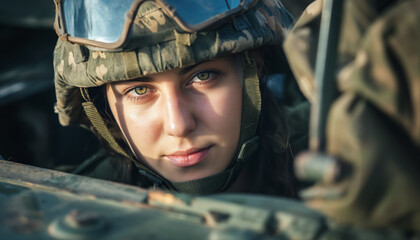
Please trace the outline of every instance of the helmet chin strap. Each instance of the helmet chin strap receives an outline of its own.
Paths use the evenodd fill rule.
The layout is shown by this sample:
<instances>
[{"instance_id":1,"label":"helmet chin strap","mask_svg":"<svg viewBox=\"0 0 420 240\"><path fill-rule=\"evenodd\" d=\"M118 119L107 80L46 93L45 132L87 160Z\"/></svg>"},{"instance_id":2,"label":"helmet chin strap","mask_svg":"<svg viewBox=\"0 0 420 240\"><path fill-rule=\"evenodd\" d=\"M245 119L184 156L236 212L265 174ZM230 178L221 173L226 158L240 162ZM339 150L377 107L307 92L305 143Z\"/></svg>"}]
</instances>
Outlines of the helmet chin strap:
<instances>
[{"instance_id":1,"label":"helmet chin strap","mask_svg":"<svg viewBox=\"0 0 420 240\"><path fill-rule=\"evenodd\" d=\"M261 96L257 68L255 60L249 57L246 51L243 53L244 67L244 78L242 92L243 98L242 102L241 125L240 135L237 150L227 170L220 173L199 179L182 182L171 182L131 157L125 151L116 141L105 124L103 119L90 99L89 94L86 88L81 88L81 94L86 102L82 103L85 112L89 120L99 133L108 143L113 150L134 162L140 174L145 176L156 185L164 189L199 195L208 194L224 191L230 187L235 181L238 176L243 165L252 155L258 149L259 138L256 134L261 108Z\"/></svg>"}]
</instances>

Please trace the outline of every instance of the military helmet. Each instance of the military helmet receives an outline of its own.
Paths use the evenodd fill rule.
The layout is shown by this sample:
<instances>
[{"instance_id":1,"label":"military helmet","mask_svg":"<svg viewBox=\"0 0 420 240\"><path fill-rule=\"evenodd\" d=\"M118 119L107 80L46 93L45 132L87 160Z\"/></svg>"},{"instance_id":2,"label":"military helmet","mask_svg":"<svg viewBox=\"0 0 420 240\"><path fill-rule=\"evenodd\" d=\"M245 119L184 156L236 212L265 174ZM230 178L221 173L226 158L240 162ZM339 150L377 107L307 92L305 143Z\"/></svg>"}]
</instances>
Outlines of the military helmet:
<instances>
[{"instance_id":1,"label":"military helmet","mask_svg":"<svg viewBox=\"0 0 420 240\"><path fill-rule=\"evenodd\" d=\"M55 25L56 31L60 37L54 51L54 64L57 101L55 109L63 126L78 124L90 127L93 126L115 151L129 158L131 157L115 140L115 133L109 130L92 102L89 95L89 90L107 83L135 79L149 74L192 65L230 54L245 52L244 80L241 133L236 156L226 174L211 183L212 187L202 187L203 181L199 179L192 184L170 183L158 174L134 160L139 172L150 177L154 182L158 182L167 188L193 193L208 193L225 189L235 178L245 158L255 151L257 142L256 131L261 103L258 77L254 60L246 56L247 50L281 43L293 21L292 17L278 0L262 0L220 1L232 4L232 10L228 4L227 10L218 10L198 20L189 20L184 12L195 11L203 15L213 3L207 1L152 1L132 0L128 12L114 15L126 18L123 22L106 20L106 18L113 15L106 12L117 8L114 1L104 1L104 6L80 3L89 1L72 0L74 4L66 5L70 0L62 1L56 0L57 15ZM94 34L105 28L101 24L110 26L115 22L118 30L109 30L110 34ZM103 20L99 24L89 20L102 15ZM193 2L197 2L194 8L204 8L201 12L188 6ZM189 185L186 190L182 185Z\"/></svg>"}]
</instances>

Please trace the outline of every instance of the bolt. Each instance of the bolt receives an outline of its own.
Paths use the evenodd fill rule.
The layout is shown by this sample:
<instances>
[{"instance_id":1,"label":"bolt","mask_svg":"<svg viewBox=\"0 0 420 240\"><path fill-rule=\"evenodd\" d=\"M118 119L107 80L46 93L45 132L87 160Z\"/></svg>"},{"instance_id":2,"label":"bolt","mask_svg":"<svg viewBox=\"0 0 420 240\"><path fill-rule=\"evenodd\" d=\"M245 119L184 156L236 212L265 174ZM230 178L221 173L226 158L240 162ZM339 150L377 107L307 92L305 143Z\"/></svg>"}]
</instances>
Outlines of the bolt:
<instances>
[{"instance_id":1,"label":"bolt","mask_svg":"<svg viewBox=\"0 0 420 240\"><path fill-rule=\"evenodd\" d=\"M342 170L343 164L338 160L334 157L316 152L304 152L297 157L295 161L295 172L298 178L302 180L309 181L321 182L326 183L333 183L337 181L343 174Z\"/></svg>"},{"instance_id":2,"label":"bolt","mask_svg":"<svg viewBox=\"0 0 420 240\"><path fill-rule=\"evenodd\" d=\"M93 212L89 212L77 210L72 210L65 218L65 222L70 226L75 228L92 227L101 223L101 217L97 214Z\"/></svg>"}]
</instances>

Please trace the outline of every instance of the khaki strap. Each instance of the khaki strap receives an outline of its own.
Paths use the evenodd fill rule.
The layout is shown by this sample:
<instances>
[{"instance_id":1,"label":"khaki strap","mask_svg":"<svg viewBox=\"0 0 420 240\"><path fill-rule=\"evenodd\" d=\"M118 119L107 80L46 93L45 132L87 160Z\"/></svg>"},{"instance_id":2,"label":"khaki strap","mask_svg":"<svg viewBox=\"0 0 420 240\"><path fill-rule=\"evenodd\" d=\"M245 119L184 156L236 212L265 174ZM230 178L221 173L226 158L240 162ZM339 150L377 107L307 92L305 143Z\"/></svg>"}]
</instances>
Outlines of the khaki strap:
<instances>
[{"instance_id":1,"label":"khaki strap","mask_svg":"<svg viewBox=\"0 0 420 240\"><path fill-rule=\"evenodd\" d=\"M131 158L121 147L116 141L115 139L109 131L104 122L98 111L91 100L88 92L86 88L81 88L80 87L82 96L82 97L87 101L82 103L82 105L86 114L86 115L92 124L96 129L101 136L106 140L111 147L113 149L120 154L127 158L131 159Z\"/></svg>"},{"instance_id":2,"label":"khaki strap","mask_svg":"<svg viewBox=\"0 0 420 240\"><path fill-rule=\"evenodd\" d=\"M142 76L140 68L138 62L137 55L135 52L131 51L127 52L122 52L120 53L122 57L123 61L124 70L126 75L126 78L129 79L137 78L141 76Z\"/></svg>"},{"instance_id":3,"label":"khaki strap","mask_svg":"<svg viewBox=\"0 0 420 240\"><path fill-rule=\"evenodd\" d=\"M259 143L259 137L256 136L261 109L261 96L257 65L255 59L248 56L248 52L244 51L244 79L242 108L241 133L236 158L231 164L231 170L229 173L228 179L222 189L225 190L235 181L240 172L240 170L245 162L254 154L258 147Z\"/></svg>"},{"instance_id":4,"label":"khaki strap","mask_svg":"<svg viewBox=\"0 0 420 240\"><path fill-rule=\"evenodd\" d=\"M191 47L192 42L195 40L195 34L193 33L179 33L175 30L174 29L175 42L178 60L179 62L179 67L182 67L191 65L196 63L194 57L194 53Z\"/></svg>"},{"instance_id":5,"label":"khaki strap","mask_svg":"<svg viewBox=\"0 0 420 240\"><path fill-rule=\"evenodd\" d=\"M249 57L247 50L244 53L244 77L243 98L242 113L241 132L240 143L244 143L252 138L256 135L261 109L261 95L257 67L255 59Z\"/></svg>"}]
</instances>

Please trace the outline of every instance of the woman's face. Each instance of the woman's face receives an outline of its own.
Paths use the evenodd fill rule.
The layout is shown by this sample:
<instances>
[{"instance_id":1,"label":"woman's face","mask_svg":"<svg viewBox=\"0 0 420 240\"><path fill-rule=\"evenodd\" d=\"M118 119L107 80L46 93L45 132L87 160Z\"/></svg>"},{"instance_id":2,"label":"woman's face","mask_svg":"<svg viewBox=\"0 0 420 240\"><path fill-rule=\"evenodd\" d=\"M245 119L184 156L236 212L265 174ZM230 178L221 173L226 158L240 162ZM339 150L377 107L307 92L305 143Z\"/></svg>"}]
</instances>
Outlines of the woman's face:
<instances>
[{"instance_id":1,"label":"woman's face","mask_svg":"<svg viewBox=\"0 0 420 240\"><path fill-rule=\"evenodd\" d=\"M217 59L190 67L175 69L161 73L152 74L134 81L127 81L109 84L106 88L108 101L112 112L119 126L126 138L132 150L139 160L156 171L169 180L175 182L187 181L205 177L218 173L226 169L236 150L238 143L240 130L242 99L242 68L233 57L226 57Z\"/></svg>"}]
</instances>

